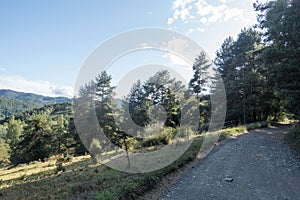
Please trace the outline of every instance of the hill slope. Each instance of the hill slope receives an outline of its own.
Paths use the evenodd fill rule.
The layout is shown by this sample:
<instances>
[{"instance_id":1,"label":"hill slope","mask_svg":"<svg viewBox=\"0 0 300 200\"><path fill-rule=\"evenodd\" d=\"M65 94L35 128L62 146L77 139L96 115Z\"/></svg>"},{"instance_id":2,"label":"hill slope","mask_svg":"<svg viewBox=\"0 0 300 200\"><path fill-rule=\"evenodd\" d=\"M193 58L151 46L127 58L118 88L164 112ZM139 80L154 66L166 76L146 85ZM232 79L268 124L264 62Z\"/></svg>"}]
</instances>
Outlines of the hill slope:
<instances>
[{"instance_id":1,"label":"hill slope","mask_svg":"<svg viewBox=\"0 0 300 200\"><path fill-rule=\"evenodd\" d=\"M0 89L0 96L2 96L10 98L24 101L28 101L41 104L44 105L46 105L58 103L71 102L71 99L70 99L66 97L48 97L31 93L18 92L16 91L4 89Z\"/></svg>"},{"instance_id":2,"label":"hill slope","mask_svg":"<svg viewBox=\"0 0 300 200\"><path fill-rule=\"evenodd\" d=\"M44 104L27 101L24 101L6 97L0 96L0 118L5 118L5 117L13 115L19 113L36 108L42 107L43 105Z\"/></svg>"},{"instance_id":3,"label":"hill slope","mask_svg":"<svg viewBox=\"0 0 300 200\"><path fill-rule=\"evenodd\" d=\"M1 89L0 92L0 118L4 118L15 114L34 109L34 108L38 108L42 107L46 105L56 104L60 103L71 102L72 100L68 98L64 97L48 97L40 95L29 93L18 92L11 90L5 90Z\"/></svg>"}]
</instances>

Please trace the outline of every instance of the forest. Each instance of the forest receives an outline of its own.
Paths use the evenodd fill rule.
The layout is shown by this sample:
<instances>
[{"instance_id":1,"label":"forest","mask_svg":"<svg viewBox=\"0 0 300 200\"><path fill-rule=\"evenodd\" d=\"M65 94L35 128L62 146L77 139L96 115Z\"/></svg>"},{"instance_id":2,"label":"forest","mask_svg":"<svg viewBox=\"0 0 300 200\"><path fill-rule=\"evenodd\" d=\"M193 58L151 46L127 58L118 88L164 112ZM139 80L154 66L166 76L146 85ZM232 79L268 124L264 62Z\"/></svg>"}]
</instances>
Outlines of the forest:
<instances>
[{"instance_id":1,"label":"forest","mask_svg":"<svg viewBox=\"0 0 300 200\"><path fill-rule=\"evenodd\" d=\"M300 0L275 0L263 4L255 3L254 8L257 12L257 24L250 28L243 28L236 38L228 37L216 53L214 61L207 60L205 52L200 52L192 67L194 74L187 87L181 82L171 77L167 70L158 71L145 81L137 81L131 88L130 93L120 101L114 101L116 88L111 84L113 76L104 71L100 72L94 80L81 87L78 98L73 101L88 100L85 106L94 106L99 124L102 128L104 133L111 142L119 147L134 151L139 149L169 144L178 132L181 122L182 107L180 103L183 98L188 106L193 100L197 101L197 111L200 116L196 133L190 133L201 135L208 130L211 114L210 94L214 93L216 86L215 77L221 77L225 85L227 104L225 127L233 127L257 122L268 121L278 122L287 119L295 122L290 132L290 139L294 147L300 149L300 128L299 124L300 112ZM89 137L86 141L82 141L76 131L71 103L58 103L30 110L6 117L0 126L1 165L8 166L15 166L22 163L29 163L37 160L44 161L52 156L61 155L65 158L88 154L102 147L102 142ZM159 121L159 116L150 111L154 108L162 108L165 112L164 121ZM140 137L143 131L125 126L133 123L148 131L146 138ZM209 68L213 68L215 73L213 75L208 72Z\"/></svg>"}]
</instances>

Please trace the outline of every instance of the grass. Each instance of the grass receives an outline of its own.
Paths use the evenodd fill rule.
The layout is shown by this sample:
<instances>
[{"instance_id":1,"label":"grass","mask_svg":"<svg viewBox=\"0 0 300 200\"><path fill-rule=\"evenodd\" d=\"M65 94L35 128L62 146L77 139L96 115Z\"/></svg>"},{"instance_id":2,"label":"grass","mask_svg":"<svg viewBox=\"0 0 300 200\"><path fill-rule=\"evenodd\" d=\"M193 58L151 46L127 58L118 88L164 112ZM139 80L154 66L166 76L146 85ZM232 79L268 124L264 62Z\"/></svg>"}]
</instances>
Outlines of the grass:
<instances>
[{"instance_id":1,"label":"grass","mask_svg":"<svg viewBox=\"0 0 300 200\"><path fill-rule=\"evenodd\" d=\"M45 162L36 162L29 164L20 165L10 169L4 168L0 168L0 191L4 199L100 199L135 199L154 187L163 177L179 169L183 166L192 161L197 157L205 135L197 135L188 150L178 159L168 166L159 170L152 172L140 174L131 174L115 170L95 162L90 156L85 156L75 157L68 162L63 163L64 172L56 170L56 159L51 159ZM220 140L232 135L259 127L264 127L270 124L266 122L258 122L260 123L249 124L245 126L234 127L221 130L221 135ZM173 135L173 131L167 130L163 138L168 138ZM151 140L157 140L154 136Z\"/></svg>"},{"instance_id":2,"label":"grass","mask_svg":"<svg viewBox=\"0 0 300 200\"><path fill-rule=\"evenodd\" d=\"M262 122L258 122L250 123L245 125L241 125L236 127L227 128L222 130L220 130L221 134L219 140L221 140L238 133L242 133L259 128L262 128L271 126L273 123L274 122L266 121L260 121Z\"/></svg>"}]
</instances>

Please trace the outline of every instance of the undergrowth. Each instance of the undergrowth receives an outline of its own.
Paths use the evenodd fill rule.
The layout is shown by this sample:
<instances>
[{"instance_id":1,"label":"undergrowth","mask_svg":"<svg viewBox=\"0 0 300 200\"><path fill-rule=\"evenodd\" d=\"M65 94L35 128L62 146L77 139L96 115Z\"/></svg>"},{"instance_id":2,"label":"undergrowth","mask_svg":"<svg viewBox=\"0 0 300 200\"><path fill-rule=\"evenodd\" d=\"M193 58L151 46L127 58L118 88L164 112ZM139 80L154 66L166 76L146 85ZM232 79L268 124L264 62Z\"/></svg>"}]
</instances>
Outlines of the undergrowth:
<instances>
[{"instance_id":1,"label":"undergrowth","mask_svg":"<svg viewBox=\"0 0 300 200\"><path fill-rule=\"evenodd\" d=\"M286 140L289 144L296 152L300 157L300 125L299 123L294 125L293 126L288 133L285 138Z\"/></svg>"}]
</instances>

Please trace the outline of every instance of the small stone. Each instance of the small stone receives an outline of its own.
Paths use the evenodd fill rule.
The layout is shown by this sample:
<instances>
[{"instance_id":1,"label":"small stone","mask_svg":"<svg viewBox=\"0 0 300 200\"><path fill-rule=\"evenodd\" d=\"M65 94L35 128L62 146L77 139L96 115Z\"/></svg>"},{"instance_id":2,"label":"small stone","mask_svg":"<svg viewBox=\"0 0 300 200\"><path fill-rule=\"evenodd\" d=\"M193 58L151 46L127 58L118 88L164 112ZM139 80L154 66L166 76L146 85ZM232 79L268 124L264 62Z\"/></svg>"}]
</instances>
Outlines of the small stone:
<instances>
[{"instance_id":1,"label":"small stone","mask_svg":"<svg viewBox=\"0 0 300 200\"><path fill-rule=\"evenodd\" d=\"M234 179L230 177L226 177L228 178L225 178L225 181L229 182L233 182Z\"/></svg>"}]
</instances>

